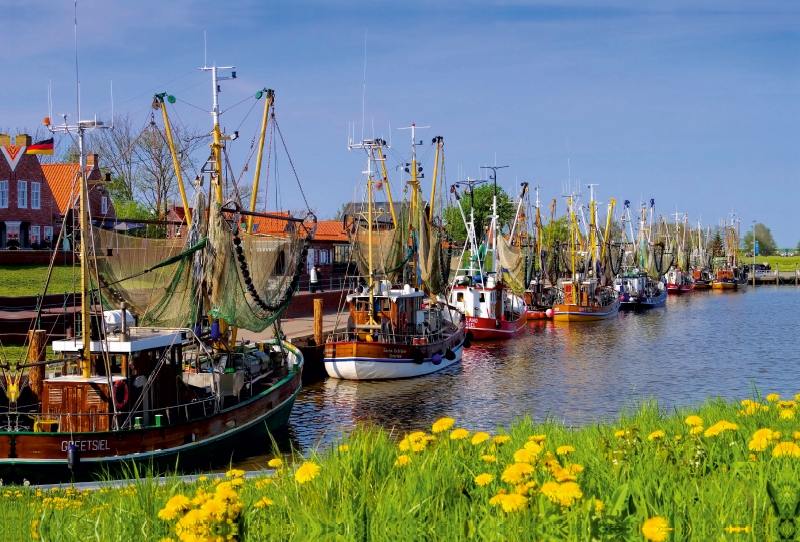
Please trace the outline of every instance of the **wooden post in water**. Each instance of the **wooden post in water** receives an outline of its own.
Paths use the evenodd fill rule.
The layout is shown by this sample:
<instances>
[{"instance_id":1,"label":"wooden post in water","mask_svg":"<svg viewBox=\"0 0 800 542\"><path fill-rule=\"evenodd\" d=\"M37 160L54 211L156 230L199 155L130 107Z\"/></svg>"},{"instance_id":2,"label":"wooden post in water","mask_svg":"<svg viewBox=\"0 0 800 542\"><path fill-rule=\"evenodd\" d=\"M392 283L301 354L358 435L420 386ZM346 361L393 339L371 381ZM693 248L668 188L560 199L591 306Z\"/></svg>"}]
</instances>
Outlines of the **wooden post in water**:
<instances>
[{"instance_id":1,"label":"wooden post in water","mask_svg":"<svg viewBox=\"0 0 800 542\"><path fill-rule=\"evenodd\" d=\"M29 347L28 354L28 363L43 361L46 359L46 330L32 330L28 332ZM34 401L38 402L41 398L43 387L43 382L45 375L45 365L37 365L29 368L29 386L34 397Z\"/></svg>"},{"instance_id":2,"label":"wooden post in water","mask_svg":"<svg viewBox=\"0 0 800 542\"><path fill-rule=\"evenodd\" d=\"M314 337L315 345L319 346L324 343L323 330L323 299L319 298L320 299L314 299Z\"/></svg>"}]
</instances>

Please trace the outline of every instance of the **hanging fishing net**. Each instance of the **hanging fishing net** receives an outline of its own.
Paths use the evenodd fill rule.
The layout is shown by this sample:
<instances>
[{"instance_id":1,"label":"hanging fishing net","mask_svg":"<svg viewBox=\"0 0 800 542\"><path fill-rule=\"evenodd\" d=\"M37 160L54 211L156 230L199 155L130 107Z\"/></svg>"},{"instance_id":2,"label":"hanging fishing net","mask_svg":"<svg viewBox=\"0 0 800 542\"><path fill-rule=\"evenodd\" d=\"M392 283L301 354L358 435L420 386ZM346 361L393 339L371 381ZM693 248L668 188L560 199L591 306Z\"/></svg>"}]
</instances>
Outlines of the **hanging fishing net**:
<instances>
[{"instance_id":1,"label":"hanging fishing net","mask_svg":"<svg viewBox=\"0 0 800 542\"><path fill-rule=\"evenodd\" d=\"M104 309L119 309L123 301L127 302L130 310L138 316L141 324L150 326L183 327L196 323L199 304L199 279L202 273L198 272L198 266L202 266L202 252L206 242L203 220L194 222L186 238L158 239L133 236L125 233L93 228L96 274L91 268L90 275L95 286L99 286ZM200 199L195 207L197 216L203 217L203 203Z\"/></svg>"},{"instance_id":2,"label":"hanging fishing net","mask_svg":"<svg viewBox=\"0 0 800 542\"><path fill-rule=\"evenodd\" d=\"M447 250L444 245L440 230L431 224L423 206L417 206L415 221L419 271L420 277L427 291L434 295L442 293L447 286L450 273L450 264L451 258L447 258Z\"/></svg>"},{"instance_id":3,"label":"hanging fishing net","mask_svg":"<svg viewBox=\"0 0 800 542\"><path fill-rule=\"evenodd\" d=\"M380 273L393 283L397 282L402 274L403 268L410 258L412 247L407 246L409 237L407 208L404 202L397 216L398 226L390 228L373 228L372 235L372 259L374 267L373 271ZM361 217L357 215L348 229L348 233L350 237L353 257L356 262L361 276L366 277L370 275L369 260L370 236L367 225Z\"/></svg>"},{"instance_id":4,"label":"hanging fishing net","mask_svg":"<svg viewBox=\"0 0 800 542\"><path fill-rule=\"evenodd\" d=\"M299 226L284 236L262 235L250 235L243 226L239 215L224 213L221 206L215 203L210 207L208 232L206 280L211 306L210 314L214 317L223 319L230 325L256 332L263 331L277 319L289 303L295 291L302 272L310 238L304 227Z\"/></svg>"},{"instance_id":5,"label":"hanging fishing net","mask_svg":"<svg viewBox=\"0 0 800 542\"><path fill-rule=\"evenodd\" d=\"M518 248L511 246L503 235L497 235L497 245L498 261L501 266L504 279L507 284L516 295L523 295L526 287L525 276L526 272L525 265L525 257L522 251Z\"/></svg>"}]
</instances>

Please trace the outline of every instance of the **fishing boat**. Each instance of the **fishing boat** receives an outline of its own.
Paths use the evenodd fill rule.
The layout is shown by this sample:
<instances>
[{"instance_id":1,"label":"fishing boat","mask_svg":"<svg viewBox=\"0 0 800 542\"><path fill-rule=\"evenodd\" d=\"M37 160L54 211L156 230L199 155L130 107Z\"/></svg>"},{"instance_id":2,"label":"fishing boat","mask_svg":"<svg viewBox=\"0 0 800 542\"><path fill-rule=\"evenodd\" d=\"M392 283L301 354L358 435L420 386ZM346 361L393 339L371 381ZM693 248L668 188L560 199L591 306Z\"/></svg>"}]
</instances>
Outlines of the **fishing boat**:
<instances>
[{"instance_id":1,"label":"fishing boat","mask_svg":"<svg viewBox=\"0 0 800 542\"><path fill-rule=\"evenodd\" d=\"M614 288L620 298L620 310L629 311L642 311L666 306L667 293L664 276L659 271L661 267L661 258L656 263L655 252L656 247L651 241L652 222L655 202L651 198L649 211L643 204L640 212L638 232L635 236L633 230L633 221L630 215L629 200L624 201L624 212L621 218L622 226L622 232L626 232L626 223L628 227L630 241L623 241L623 246L629 246L631 250L626 250L623 255L621 269L614 281ZM648 224L648 212L650 217ZM639 264L643 269L638 268Z\"/></svg>"},{"instance_id":2,"label":"fishing boat","mask_svg":"<svg viewBox=\"0 0 800 542\"><path fill-rule=\"evenodd\" d=\"M535 213L533 225L533 235L527 233L527 212L521 215L518 211L519 221L522 226L515 245L527 248L526 260L533 269L529 269L527 284L524 294L524 299L528 309L527 317L529 321L540 319L551 319L553 315L552 305L556 296L549 277L549 271L546 264L548 252L545 248L551 246L550 238L552 234L553 216L551 218L548 230L548 237L545 241L541 216L538 186L536 188ZM526 202L527 183L524 183L524 188L520 203ZM551 213L555 214L555 199L551 208ZM512 244L514 244L514 238L512 234Z\"/></svg>"},{"instance_id":3,"label":"fishing boat","mask_svg":"<svg viewBox=\"0 0 800 542\"><path fill-rule=\"evenodd\" d=\"M353 249L364 282L347 295L338 317L347 321L346 331L330 334L325 344L324 363L327 374L332 378L355 380L380 380L416 377L438 371L459 362L464 348L470 345L465 336L465 324L458 310L447 305L441 297L447 284L448 267L443 270L444 248L439 229L433 225L434 202L432 197L427 211L421 195L419 176L421 172L416 156L416 126L411 124L412 154L406 170L410 173L409 187L411 198L408 208L403 206L399 216L394 210L383 151L387 146L385 141L372 139L350 144L350 149L362 149L367 153L366 184L366 205L345 219L353 237ZM386 189L392 216L391 227L380 229L379 212L374 200L374 192ZM434 138L436 153L433 184L435 190L440 161L445 158L442 152L443 138ZM401 277L411 277L408 282L396 287L394 282Z\"/></svg>"},{"instance_id":4,"label":"fishing boat","mask_svg":"<svg viewBox=\"0 0 800 542\"><path fill-rule=\"evenodd\" d=\"M601 235L596 223L596 206L594 198L594 185L589 185L592 190L589 207L590 219L585 239L581 237L574 209L576 202L573 196L568 199L569 229L568 256L568 270L571 276L559 280L560 297L553 306L553 320L563 322L583 322L607 319L617 315L620 307L620 299L613 287L606 284L613 282L613 277L609 280L609 266L603 266L600 262L606 262L606 241L600 242L601 238L605 240L609 239L611 218L615 201L612 197L609 205L605 235Z\"/></svg>"},{"instance_id":5,"label":"fishing boat","mask_svg":"<svg viewBox=\"0 0 800 542\"><path fill-rule=\"evenodd\" d=\"M733 218L729 227L725 221L723 225L725 236L725 249L726 255L724 259L719 258L714 261L716 265L713 276L712 285L712 289L717 290L735 290L747 283L747 268L740 268L738 264L739 230L739 221L734 225Z\"/></svg>"},{"instance_id":6,"label":"fishing boat","mask_svg":"<svg viewBox=\"0 0 800 542\"><path fill-rule=\"evenodd\" d=\"M707 232L704 240L703 231L699 220L696 227L697 234L697 240L696 245L692 251L692 266L691 271L696 290L707 290L711 288L713 277L710 266L710 258L707 248L710 235L710 227L707 228Z\"/></svg>"},{"instance_id":7,"label":"fishing boat","mask_svg":"<svg viewBox=\"0 0 800 542\"><path fill-rule=\"evenodd\" d=\"M615 279L614 287L618 294L620 301L620 310L632 311L641 311L666 306L667 292L664 279L654 280L645 272L634 269L621 274Z\"/></svg>"},{"instance_id":8,"label":"fishing boat","mask_svg":"<svg viewBox=\"0 0 800 542\"><path fill-rule=\"evenodd\" d=\"M711 288L712 283L713 279L713 275L708 267L703 266L698 268L697 267L692 270L692 273L696 290L707 290Z\"/></svg>"},{"instance_id":9,"label":"fishing boat","mask_svg":"<svg viewBox=\"0 0 800 542\"><path fill-rule=\"evenodd\" d=\"M518 248L512 247L507 239L501 234L497 206L496 168L492 178L494 185L491 220L485 244L479 244L475 226L473 188L484 181L470 179L454 184L450 192L454 194L467 231L467 239L458 262L466 262L457 269L449 294L449 303L464 314L467 329L474 340L508 340L521 333L525 328L527 320L527 305L521 295L524 291L524 256ZM463 209L459 192L462 185L470 192L469 220ZM486 269L486 262L491 257L491 269ZM512 281L517 292L512 289Z\"/></svg>"},{"instance_id":10,"label":"fishing boat","mask_svg":"<svg viewBox=\"0 0 800 542\"><path fill-rule=\"evenodd\" d=\"M84 133L103 126L97 120L54 126L46 119L47 128L76 136L80 158L71 201L79 200L78 209L68 212L55 245L59 247L75 214L74 239L79 239L81 296L75 335L54 340L51 347L57 359L45 359L46 330L30 330L27 362L4 364L0 402L0 477L6 482L55 482L89 478L130 468L132 464L161 471L202 468L229 463L230 457L269 449L268 433L285 425L301 385L303 357L299 349L280 339L251 344L235 341L238 327L261 332L271 324L280 338L277 320L293 296L313 229L313 215L290 220L296 227L293 234L280 237L258 237L247 224L257 213L241 210L236 203L224 201L222 188L224 141L231 138L220 131L218 99L218 66L211 70L213 91L211 156L202 173L209 182L209 205L198 183L192 207L188 205L165 105L176 101L166 93L154 96L154 108L161 111L186 215L187 236L175 239L138 237L90 226ZM256 98L265 97L259 156L262 149L274 93L268 90ZM279 257L285 265L279 270L264 264ZM255 168L254 193L258 185L259 167Z\"/></svg>"},{"instance_id":11,"label":"fishing boat","mask_svg":"<svg viewBox=\"0 0 800 542\"><path fill-rule=\"evenodd\" d=\"M666 275L666 289L669 294L681 294L690 292L695 289L695 282L693 276L689 273L682 270L676 267L670 270Z\"/></svg>"}]
</instances>

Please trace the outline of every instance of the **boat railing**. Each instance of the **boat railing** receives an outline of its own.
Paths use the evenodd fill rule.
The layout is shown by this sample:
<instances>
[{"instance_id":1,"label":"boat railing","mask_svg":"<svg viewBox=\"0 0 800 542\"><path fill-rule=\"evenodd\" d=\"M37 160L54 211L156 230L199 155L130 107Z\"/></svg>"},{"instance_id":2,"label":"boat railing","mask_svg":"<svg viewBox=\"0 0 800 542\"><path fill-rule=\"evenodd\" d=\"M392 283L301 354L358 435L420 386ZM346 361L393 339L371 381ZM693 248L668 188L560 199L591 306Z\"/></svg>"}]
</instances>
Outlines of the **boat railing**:
<instances>
[{"instance_id":1,"label":"boat railing","mask_svg":"<svg viewBox=\"0 0 800 542\"><path fill-rule=\"evenodd\" d=\"M423 346L427 344L440 342L446 339L450 334L442 331L421 336L418 334L410 334L395 333L385 334L378 332L374 335L369 335L373 340L359 339L359 336L363 336L369 330L350 330L352 331L335 332L328 335L327 343L356 341L368 344L372 342L381 343L386 343L402 345L416 345Z\"/></svg>"},{"instance_id":2,"label":"boat railing","mask_svg":"<svg viewBox=\"0 0 800 542\"><path fill-rule=\"evenodd\" d=\"M108 412L41 412L33 410L26 411L22 410L0 412L0 432L52 432L92 432L114 430L118 427L122 429L141 429L149 427L159 427L190 420L189 408L195 409L202 407L202 416L210 415L218 410L218 399L212 396L191 402L165 407L146 409L138 409L133 412L128 411Z\"/></svg>"}]
</instances>

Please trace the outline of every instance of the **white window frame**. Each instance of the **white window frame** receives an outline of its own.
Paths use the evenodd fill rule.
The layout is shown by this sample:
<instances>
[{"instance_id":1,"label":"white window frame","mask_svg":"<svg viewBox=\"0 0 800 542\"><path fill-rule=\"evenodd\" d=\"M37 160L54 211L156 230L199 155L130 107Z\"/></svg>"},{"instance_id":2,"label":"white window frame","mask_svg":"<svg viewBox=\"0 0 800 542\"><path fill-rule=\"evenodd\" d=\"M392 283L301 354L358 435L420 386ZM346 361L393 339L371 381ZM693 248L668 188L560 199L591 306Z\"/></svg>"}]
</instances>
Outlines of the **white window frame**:
<instances>
[{"instance_id":1,"label":"white window frame","mask_svg":"<svg viewBox=\"0 0 800 542\"><path fill-rule=\"evenodd\" d=\"M53 227L51 226L44 226L43 231L43 240L46 240L52 242L53 240Z\"/></svg>"},{"instance_id":2,"label":"white window frame","mask_svg":"<svg viewBox=\"0 0 800 542\"><path fill-rule=\"evenodd\" d=\"M31 182L30 205L32 206L29 208L38 210L41 209L41 182Z\"/></svg>"},{"instance_id":3,"label":"white window frame","mask_svg":"<svg viewBox=\"0 0 800 542\"><path fill-rule=\"evenodd\" d=\"M106 214L108 213L108 197L106 196L102 196L101 201L101 214L105 215Z\"/></svg>"},{"instance_id":4,"label":"white window frame","mask_svg":"<svg viewBox=\"0 0 800 542\"><path fill-rule=\"evenodd\" d=\"M8 208L9 200L9 180L4 180L0 182L0 208Z\"/></svg>"},{"instance_id":5,"label":"white window frame","mask_svg":"<svg viewBox=\"0 0 800 542\"><path fill-rule=\"evenodd\" d=\"M17 180L17 208L24 209L28 208L28 185L27 181L21 180Z\"/></svg>"},{"instance_id":6,"label":"white window frame","mask_svg":"<svg viewBox=\"0 0 800 542\"><path fill-rule=\"evenodd\" d=\"M29 244L31 245L35 242L40 244L42 241L41 234L41 230L40 226L30 226L29 233ZM34 238L36 238L34 242Z\"/></svg>"}]
</instances>

